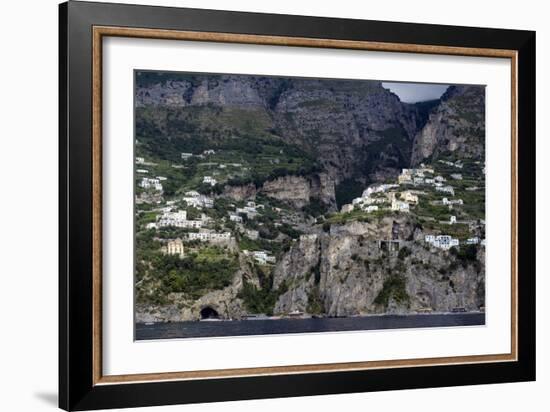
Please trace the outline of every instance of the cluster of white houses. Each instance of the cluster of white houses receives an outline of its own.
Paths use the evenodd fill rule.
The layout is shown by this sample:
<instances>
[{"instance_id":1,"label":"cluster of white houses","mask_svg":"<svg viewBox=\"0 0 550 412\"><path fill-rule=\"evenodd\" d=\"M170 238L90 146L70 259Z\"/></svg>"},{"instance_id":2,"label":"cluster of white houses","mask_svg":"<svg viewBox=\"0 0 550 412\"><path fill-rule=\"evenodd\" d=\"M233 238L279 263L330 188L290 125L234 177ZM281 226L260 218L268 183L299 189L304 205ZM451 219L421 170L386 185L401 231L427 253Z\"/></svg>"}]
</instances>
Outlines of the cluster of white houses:
<instances>
[{"instance_id":1,"label":"cluster of white houses","mask_svg":"<svg viewBox=\"0 0 550 412\"><path fill-rule=\"evenodd\" d=\"M454 238L449 235L430 235L425 235L425 242L433 246L444 250L448 250L452 247L456 247L460 245L459 239ZM486 244L485 239L481 239L478 237L468 238L465 242L465 244L470 245L475 245L479 244L483 246Z\"/></svg>"},{"instance_id":2,"label":"cluster of white houses","mask_svg":"<svg viewBox=\"0 0 550 412\"><path fill-rule=\"evenodd\" d=\"M182 198L183 202L184 200L188 206L191 206L199 209L203 208L212 208L214 205L214 200L204 195L199 194L197 191L187 191Z\"/></svg>"},{"instance_id":3,"label":"cluster of white houses","mask_svg":"<svg viewBox=\"0 0 550 412\"><path fill-rule=\"evenodd\" d=\"M156 222L147 224L146 227L147 229L167 227L188 228L199 229L210 219L203 214L200 220L187 220L187 212L183 210L173 212L171 211L166 211L158 218Z\"/></svg>"},{"instance_id":4,"label":"cluster of white houses","mask_svg":"<svg viewBox=\"0 0 550 412\"><path fill-rule=\"evenodd\" d=\"M401 186L401 184L414 184L414 185L426 183L433 183L435 180L431 177L434 173L434 169L421 164L421 168L402 169L402 173L398 177L398 182ZM425 176L429 174L431 176ZM426 182L427 178L429 180Z\"/></svg>"},{"instance_id":5,"label":"cluster of white houses","mask_svg":"<svg viewBox=\"0 0 550 412\"><path fill-rule=\"evenodd\" d=\"M162 186L160 177L155 178L151 178L143 177L139 185L143 188L146 189L153 188L154 190L161 191L163 190L163 186Z\"/></svg>"},{"instance_id":6,"label":"cluster of white houses","mask_svg":"<svg viewBox=\"0 0 550 412\"><path fill-rule=\"evenodd\" d=\"M408 212L410 209L410 205L418 203L418 194L412 191L405 191L400 193L400 199L397 198L397 192L393 190L400 186L396 184L380 184L368 187L362 194L362 196L354 199L351 204L344 205L341 210L342 213L348 213L356 209L356 208L369 213L379 210L384 204L389 205L390 210Z\"/></svg>"},{"instance_id":7,"label":"cluster of white houses","mask_svg":"<svg viewBox=\"0 0 550 412\"><path fill-rule=\"evenodd\" d=\"M215 244L226 244L231 241L232 237L230 232L217 233L212 231L205 230L195 233L188 233L186 239L190 241L197 240L203 242L207 242ZM176 238L168 241L165 245L161 247L161 252L170 255L176 255L181 258L185 257L185 242L180 238Z\"/></svg>"},{"instance_id":8,"label":"cluster of white houses","mask_svg":"<svg viewBox=\"0 0 550 412\"><path fill-rule=\"evenodd\" d=\"M188 233L187 236L188 240L198 240L203 242L220 243L228 243L231 239L231 232L224 232L218 233L213 231L207 230L200 230L202 231Z\"/></svg>"}]
</instances>

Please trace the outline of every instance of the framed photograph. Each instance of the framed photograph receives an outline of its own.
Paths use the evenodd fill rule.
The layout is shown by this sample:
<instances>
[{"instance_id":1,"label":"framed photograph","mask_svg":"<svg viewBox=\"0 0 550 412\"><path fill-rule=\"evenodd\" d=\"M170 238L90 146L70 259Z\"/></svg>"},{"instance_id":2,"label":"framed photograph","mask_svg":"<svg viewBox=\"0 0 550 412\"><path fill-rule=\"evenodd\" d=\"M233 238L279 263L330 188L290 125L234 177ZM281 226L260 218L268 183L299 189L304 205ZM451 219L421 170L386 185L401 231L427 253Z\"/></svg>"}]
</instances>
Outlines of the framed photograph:
<instances>
[{"instance_id":1,"label":"framed photograph","mask_svg":"<svg viewBox=\"0 0 550 412\"><path fill-rule=\"evenodd\" d=\"M535 32L523 31L96 3L72 2L60 4L60 408L79 410L535 380Z\"/></svg>"}]
</instances>

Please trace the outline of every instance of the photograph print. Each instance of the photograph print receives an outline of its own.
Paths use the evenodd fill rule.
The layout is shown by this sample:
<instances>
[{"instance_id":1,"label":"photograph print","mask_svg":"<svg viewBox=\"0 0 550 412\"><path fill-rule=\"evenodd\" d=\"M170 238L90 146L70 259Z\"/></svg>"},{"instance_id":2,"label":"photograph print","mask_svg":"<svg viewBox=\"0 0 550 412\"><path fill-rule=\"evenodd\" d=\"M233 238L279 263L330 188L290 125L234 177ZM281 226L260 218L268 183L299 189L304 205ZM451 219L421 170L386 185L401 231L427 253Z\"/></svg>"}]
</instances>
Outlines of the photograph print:
<instances>
[{"instance_id":1,"label":"photograph print","mask_svg":"<svg viewBox=\"0 0 550 412\"><path fill-rule=\"evenodd\" d=\"M135 340L416 328L485 325L485 85L411 83L394 81L311 78L134 70L134 198Z\"/></svg>"}]
</instances>

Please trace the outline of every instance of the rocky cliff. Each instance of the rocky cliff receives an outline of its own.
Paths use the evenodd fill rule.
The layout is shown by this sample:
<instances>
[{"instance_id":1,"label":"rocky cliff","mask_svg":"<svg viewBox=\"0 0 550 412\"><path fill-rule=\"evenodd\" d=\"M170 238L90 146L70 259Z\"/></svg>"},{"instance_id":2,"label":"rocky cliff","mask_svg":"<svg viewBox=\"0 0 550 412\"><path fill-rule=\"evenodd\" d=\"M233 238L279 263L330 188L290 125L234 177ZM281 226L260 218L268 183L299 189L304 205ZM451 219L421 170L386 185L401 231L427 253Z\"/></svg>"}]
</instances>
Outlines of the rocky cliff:
<instances>
[{"instance_id":1,"label":"rocky cliff","mask_svg":"<svg viewBox=\"0 0 550 412\"><path fill-rule=\"evenodd\" d=\"M484 264L484 257L480 248L477 262L461 262L449 252L435 253L422 244L411 240L421 237L421 232L404 219L399 220L402 239L393 251L374 238L391 239L391 229L396 222L390 218L381 225L356 222L336 228L331 234L303 236L277 265L274 274L274 285L279 289L283 284L285 292L278 298L274 312L284 314L296 311L337 316L362 315L376 313L408 313L412 311L425 310L444 312L460 307L469 311L478 309L484 302Z\"/></svg>"},{"instance_id":2,"label":"rocky cliff","mask_svg":"<svg viewBox=\"0 0 550 412\"><path fill-rule=\"evenodd\" d=\"M470 158L483 161L485 150L485 88L480 86L451 86L441 98L441 103L432 111L426 124L417 134L414 140L412 152L411 164L416 165L428 158L434 160L441 155L452 155L464 158Z\"/></svg>"}]
</instances>

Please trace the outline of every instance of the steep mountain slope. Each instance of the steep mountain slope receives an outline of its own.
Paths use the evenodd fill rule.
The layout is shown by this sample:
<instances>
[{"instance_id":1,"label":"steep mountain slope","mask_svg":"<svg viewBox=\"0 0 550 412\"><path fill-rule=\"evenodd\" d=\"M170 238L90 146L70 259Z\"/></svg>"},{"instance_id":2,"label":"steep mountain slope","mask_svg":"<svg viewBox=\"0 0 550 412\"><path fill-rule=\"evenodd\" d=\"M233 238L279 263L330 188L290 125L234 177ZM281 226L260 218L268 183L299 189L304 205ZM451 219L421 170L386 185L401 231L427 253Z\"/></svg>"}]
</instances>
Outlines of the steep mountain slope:
<instances>
[{"instance_id":1,"label":"steep mountain slope","mask_svg":"<svg viewBox=\"0 0 550 412\"><path fill-rule=\"evenodd\" d=\"M158 138L171 140L169 147L174 150L213 147L229 139L248 137L278 139L300 148L318 161L319 165L337 184L350 177L361 182L378 181L396 175L398 169L409 166L413 140L422 117L415 106L401 103L396 95L383 88L379 81L324 80L221 75L216 77L198 75L172 76L143 72L138 78L136 96L138 115L137 131L139 138L154 135L156 142L150 144L158 147Z\"/></svg>"},{"instance_id":2,"label":"steep mountain slope","mask_svg":"<svg viewBox=\"0 0 550 412\"><path fill-rule=\"evenodd\" d=\"M416 165L428 158L434 160L441 156L468 158L479 160L483 160L485 152L485 88L481 86L451 86L441 98L441 103L432 111L426 124L415 137L412 152L411 164Z\"/></svg>"}]
</instances>

